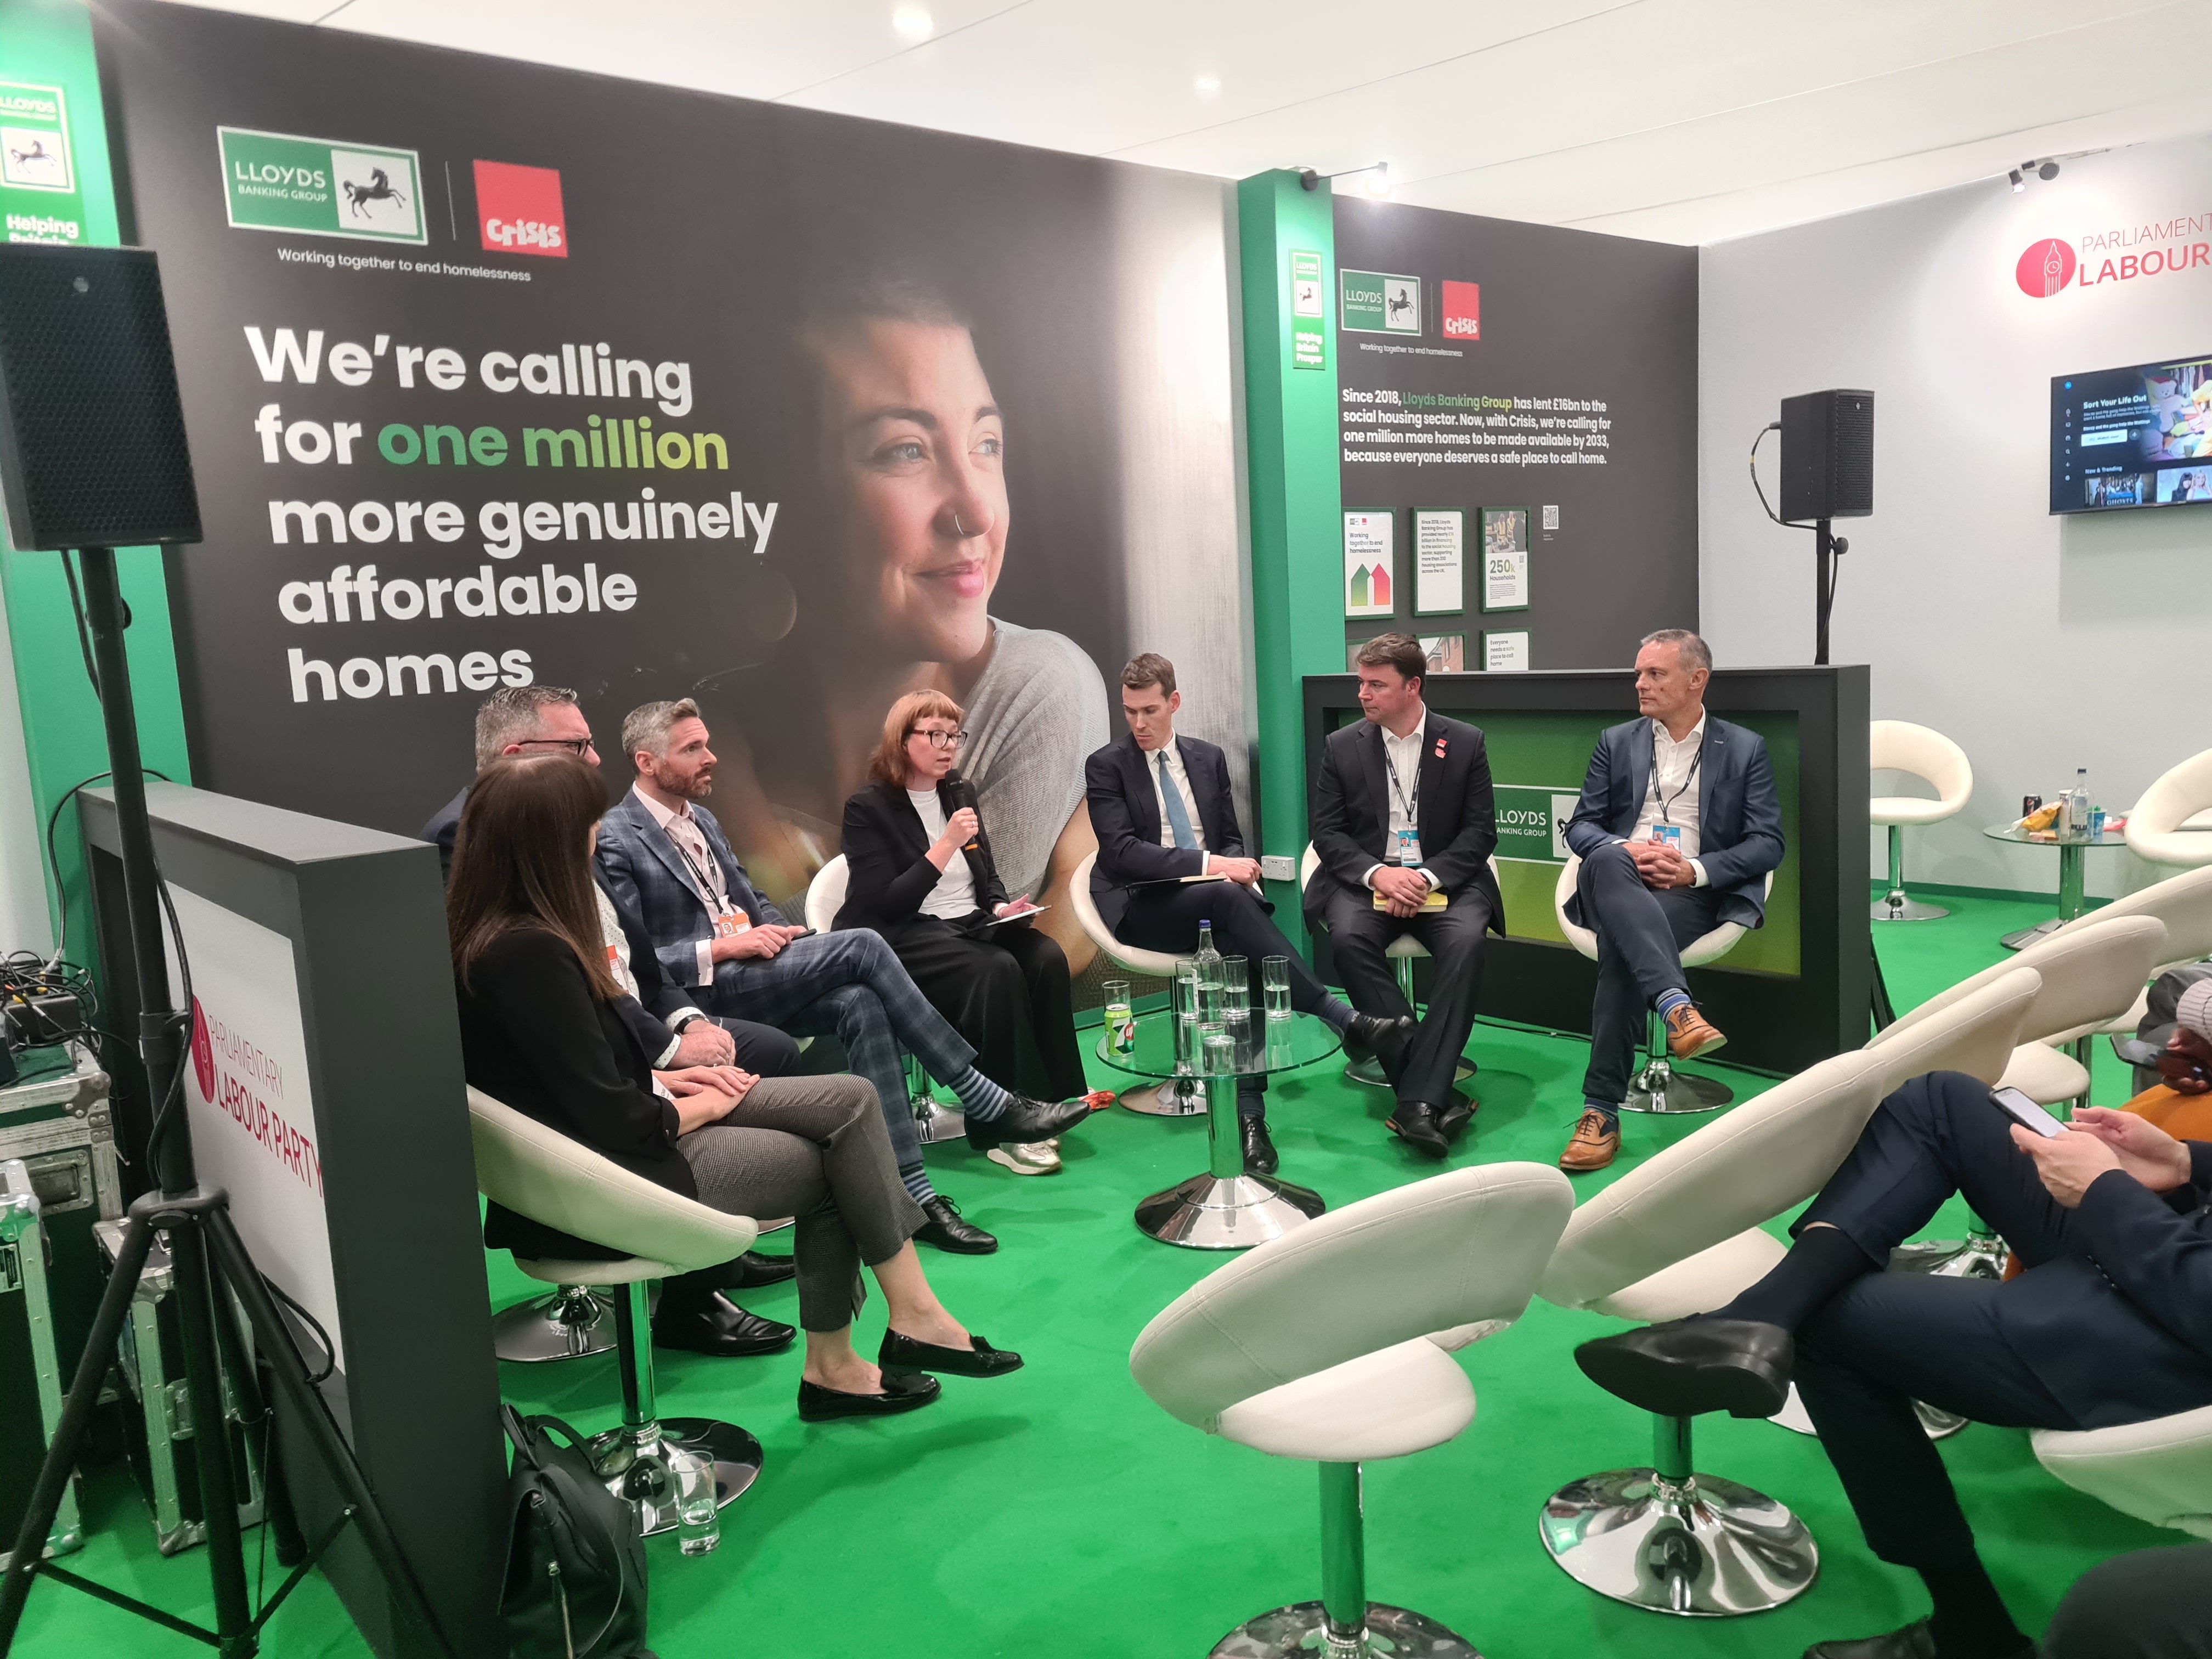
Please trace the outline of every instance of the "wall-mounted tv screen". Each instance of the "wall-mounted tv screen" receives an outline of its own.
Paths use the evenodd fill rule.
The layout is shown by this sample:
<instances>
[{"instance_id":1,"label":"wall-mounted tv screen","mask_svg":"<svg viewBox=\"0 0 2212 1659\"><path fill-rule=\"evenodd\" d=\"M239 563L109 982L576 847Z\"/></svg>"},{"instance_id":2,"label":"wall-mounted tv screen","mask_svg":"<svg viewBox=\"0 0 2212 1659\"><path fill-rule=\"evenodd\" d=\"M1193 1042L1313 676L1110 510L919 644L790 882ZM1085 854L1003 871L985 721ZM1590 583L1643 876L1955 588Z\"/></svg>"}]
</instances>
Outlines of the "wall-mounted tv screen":
<instances>
[{"instance_id":1,"label":"wall-mounted tv screen","mask_svg":"<svg viewBox=\"0 0 2212 1659\"><path fill-rule=\"evenodd\" d=\"M2050 510L2053 514L2212 502L2212 356L2056 377L2051 381Z\"/></svg>"}]
</instances>

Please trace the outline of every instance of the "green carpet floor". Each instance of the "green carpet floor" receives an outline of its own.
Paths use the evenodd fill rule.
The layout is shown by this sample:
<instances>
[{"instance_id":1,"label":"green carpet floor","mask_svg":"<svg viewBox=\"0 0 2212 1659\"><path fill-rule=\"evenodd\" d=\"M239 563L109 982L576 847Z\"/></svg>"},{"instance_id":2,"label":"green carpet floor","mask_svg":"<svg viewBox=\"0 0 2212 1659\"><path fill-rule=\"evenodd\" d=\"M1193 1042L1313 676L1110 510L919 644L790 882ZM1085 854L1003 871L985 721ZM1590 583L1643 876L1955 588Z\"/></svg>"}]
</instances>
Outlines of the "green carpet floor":
<instances>
[{"instance_id":1,"label":"green carpet floor","mask_svg":"<svg viewBox=\"0 0 2212 1659\"><path fill-rule=\"evenodd\" d=\"M724 1514L720 1551L685 1560L671 1537L652 1540L653 1645L663 1659L744 1654L899 1655L903 1659L1195 1659L1242 1619L1319 1593L1316 1473L1188 1430L1153 1407L1129 1380L1126 1354L1141 1325L1221 1259L1154 1244L1130 1224L1134 1200L1205 1165L1204 1126L1109 1111L1067 1139L1063 1175L1018 1180L957 1145L932 1150L936 1181L1004 1245L988 1259L925 1258L955 1315L1030 1360L1023 1372L992 1383L948 1379L939 1405L886 1424L803 1425L794 1413L798 1355L735 1362L666 1354L658 1362L662 1410L743 1422L763 1441L768 1462L756 1488ZM1869 1556L1816 1441L1761 1423L1700 1419L1697 1467L1765 1490L1805 1517L1823 1552L1818 1583L1791 1606L1756 1618L1691 1622L1635 1612L1588 1594L1549 1564L1536 1539L1540 1504L1571 1478L1650 1459L1650 1419L1586 1385L1570 1361L1573 1346L1616 1323L1535 1303L1516 1328L1461 1353L1480 1402L1475 1424L1455 1443L1368 1471L1370 1595L1421 1610L1473 1638L1492 1659L1648 1659L1688 1653L1792 1659L1812 1640L1889 1629L1925 1611L1916 1580ZM2043 1474L2021 1433L1973 1425L1943 1448L1994 1574L2023 1626L2035 1631L2078 1573L2117 1552L2181 1540L2113 1513ZM1285 1172L1340 1205L1433 1172L1384 1133L1385 1097L1345 1083L1333 1061L1277 1085L1270 1109ZM1574 1117L1584 1050L1577 1041L1484 1025L1473 1036L1482 1110L1453 1162L1555 1159ZM1903 1009L2001 957L1996 935L2038 919L2048 902L1954 896L1950 919L1877 930L1893 998ZM202 1553L161 1559L128 1483L109 1473L86 1488L91 1543L69 1565L193 1618L209 1617ZM35 1590L21 1655L183 1656L194 1646L52 1583ZM596 1431L617 1420L612 1358L502 1370L507 1398ZM291 1659L367 1654L326 1586L314 1580L273 1621L266 1650ZM1623 1160L1585 1192L1707 1121L1629 1118ZM521 1300L531 1287L501 1257L488 1258L494 1305ZM2100 1052L2096 1099L2124 1099L2127 1075ZM760 1313L796 1318L788 1285L747 1298ZM860 1321L864 1347L882 1331L879 1297ZM1964 1219L1954 1206L1930 1233L1956 1237ZM1748 1096L1761 1079L1712 1067Z\"/></svg>"}]
</instances>

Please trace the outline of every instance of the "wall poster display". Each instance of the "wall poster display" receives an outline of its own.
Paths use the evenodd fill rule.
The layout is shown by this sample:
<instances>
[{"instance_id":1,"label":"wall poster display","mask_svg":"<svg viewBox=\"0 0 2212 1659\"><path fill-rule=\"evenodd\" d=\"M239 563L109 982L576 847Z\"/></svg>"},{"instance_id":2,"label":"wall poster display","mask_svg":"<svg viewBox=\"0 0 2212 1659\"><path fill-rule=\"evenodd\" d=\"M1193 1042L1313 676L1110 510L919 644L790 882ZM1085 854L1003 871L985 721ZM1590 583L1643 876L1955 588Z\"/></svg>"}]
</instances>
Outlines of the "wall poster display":
<instances>
[{"instance_id":1,"label":"wall poster display","mask_svg":"<svg viewBox=\"0 0 2212 1659\"><path fill-rule=\"evenodd\" d=\"M1413 514L1415 589L1413 611L1415 615L1457 615L1464 611L1464 511L1454 508L1416 508Z\"/></svg>"},{"instance_id":2,"label":"wall poster display","mask_svg":"<svg viewBox=\"0 0 2212 1659\"><path fill-rule=\"evenodd\" d=\"M1343 515L1345 587L1345 614L1347 618L1390 617L1395 611L1393 550L1394 514L1389 511L1346 511Z\"/></svg>"},{"instance_id":3,"label":"wall poster display","mask_svg":"<svg viewBox=\"0 0 2212 1659\"><path fill-rule=\"evenodd\" d=\"M1530 605L1528 573L1529 513L1526 507L1484 508L1481 514L1483 559L1481 610L1486 612L1527 610Z\"/></svg>"},{"instance_id":4,"label":"wall poster display","mask_svg":"<svg viewBox=\"0 0 2212 1659\"><path fill-rule=\"evenodd\" d=\"M1529 632L1526 629L1501 631L1482 630L1481 638L1483 672L1524 672L1529 669Z\"/></svg>"}]
</instances>

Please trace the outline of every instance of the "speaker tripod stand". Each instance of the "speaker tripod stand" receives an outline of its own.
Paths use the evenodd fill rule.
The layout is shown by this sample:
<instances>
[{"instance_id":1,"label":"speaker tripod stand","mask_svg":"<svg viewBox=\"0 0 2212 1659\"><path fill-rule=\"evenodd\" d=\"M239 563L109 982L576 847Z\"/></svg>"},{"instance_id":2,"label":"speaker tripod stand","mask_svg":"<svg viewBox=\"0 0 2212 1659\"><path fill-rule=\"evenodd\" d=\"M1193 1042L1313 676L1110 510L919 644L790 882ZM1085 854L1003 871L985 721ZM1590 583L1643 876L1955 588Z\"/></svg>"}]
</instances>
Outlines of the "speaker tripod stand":
<instances>
[{"instance_id":1,"label":"speaker tripod stand","mask_svg":"<svg viewBox=\"0 0 2212 1659\"><path fill-rule=\"evenodd\" d=\"M225 1659L248 1659L259 1651L261 1627L349 1522L355 1524L420 1650L456 1658L328 1406L311 1380L290 1330L232 1222L225 1193L198 1186L179 1071L180 1016L172 1009L162 943L160 895L123 635L124 614L112 549L88 546L81 553L93 659L112 774L125 905L140 1012L139 1045L155 1124L149 1146L157 1188L132 1204L124 1239L0 1585L0 1656L11 1650L33 1580L45 1575L215 1649ZM43 1559L45 1541L80 1452L155 1232L168 1237L192 1420L204 1426L191 1437L206 1515L208 1561L216 1619L212 1632ZM278 1395L341 1492L344 1506L258 1614L251 1607L222 1384L226 1370L248 1425L265 1412L232 1318L216 1297L220 1287L237 1297L270 1365Z\"/></svg>"}]
</instances>

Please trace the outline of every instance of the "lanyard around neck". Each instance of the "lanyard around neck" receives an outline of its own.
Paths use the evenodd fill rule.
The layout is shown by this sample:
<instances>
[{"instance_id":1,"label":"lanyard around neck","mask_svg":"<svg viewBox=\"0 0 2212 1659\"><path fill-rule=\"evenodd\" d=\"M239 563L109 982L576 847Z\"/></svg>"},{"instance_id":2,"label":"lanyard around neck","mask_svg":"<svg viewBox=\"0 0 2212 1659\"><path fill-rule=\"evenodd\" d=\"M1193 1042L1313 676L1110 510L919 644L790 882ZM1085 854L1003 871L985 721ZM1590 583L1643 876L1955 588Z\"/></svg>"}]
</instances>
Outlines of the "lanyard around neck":
<instances>
[{"instance_id":1,"label":"lanyard around neck","mask_svg":"<svg viewBox=\"0 0 2212 1659\"><path fill-rule=\"evenodd\" d=\"M726 884L717 878L720 873L718 868L713 875L695 859L682 840L676 836L671 829L669 839L693 875L700 896L711 911L719 902L726 909L732 907ZM703 836L693 820L693 831Z\"/></svg>"},{"instance_id":2,"label":"lanyard around neck","mask_svg":"<svg viewBox=\"0 0 2212 1659\"><path fill-rule=\"evenodd\" d=\"M1389 778L1394 802L1409 824L1418 825L1418 804L1420 790L1419 768L1420 756L1420 738L1425 735L1424 727L1417 727L1415 732L1407 735L1414 738L1414 769L1411 796L1407 796L1402 786L1397 766L1392 756L1389 735L1386 732L1385 751L1386 774Z\"/></svg>"},{"instance_id":3,"label":"lanyard around neck","mask_svg":"<svg viewBox=\"0 0 2212 1659\"><path fill-rule=\"evenodd\" d=\"M1699 743L1684 781L1673 793L1662 798L1659 792L1658 762L1655 736L1655 749L1650 782L1650 796L1659 803L1662 821L1672 824L1671 806L1681 799L1696 780L1702 763L1703 742Z\"/></svg>"}]
</instances>

